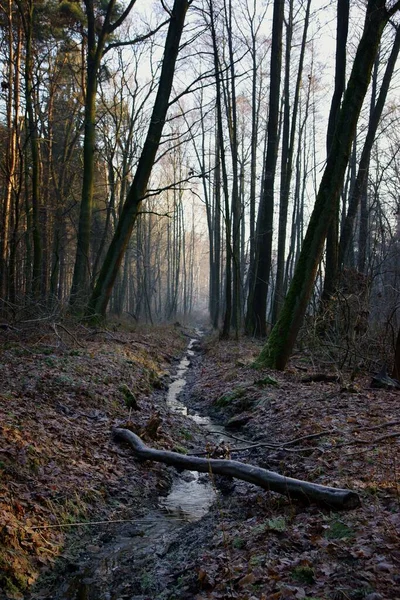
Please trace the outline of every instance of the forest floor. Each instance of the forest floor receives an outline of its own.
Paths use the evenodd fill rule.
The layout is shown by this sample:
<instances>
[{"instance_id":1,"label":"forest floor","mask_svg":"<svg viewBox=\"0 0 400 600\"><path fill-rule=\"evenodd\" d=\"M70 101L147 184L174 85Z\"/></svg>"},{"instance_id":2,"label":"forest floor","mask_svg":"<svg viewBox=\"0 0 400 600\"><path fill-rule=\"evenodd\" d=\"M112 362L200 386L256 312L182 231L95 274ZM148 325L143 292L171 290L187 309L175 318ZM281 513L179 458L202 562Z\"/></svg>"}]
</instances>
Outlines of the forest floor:
<instances>
[{"instance_id":1,"label":"forest floor","mask_svg":"<svg viewBox=\"0 0 400 600\"><path fill-rule=\"evenodd\" d=\"M360 508L341 512L301 503L238 481L233 488L210 477L214 503L204 517L191 523L177 513L164 517L158 506L179 476L172 467L136 460L130 448L112 441L112 427L129 427L154 448L202 454L217 440L192 419L168 409L165 399L168 387L189 342L198 333L180 326L92 330L63 324L54 324L1 330L0 367L0 598L74 600L195 600L236 598L242 600L381 600L400 599L400 413L399 392L370 388L370 373L355 378L345 373L323 372L302 355L294 356L286 373L252 369L252 363L261 348L257 340L225 341L205 336L192 356L180 400L194 413L212 416L213 422L225 424L232 458L300 479L331 486L354 489L361 496Z\"/></svg>"}]
</instances>

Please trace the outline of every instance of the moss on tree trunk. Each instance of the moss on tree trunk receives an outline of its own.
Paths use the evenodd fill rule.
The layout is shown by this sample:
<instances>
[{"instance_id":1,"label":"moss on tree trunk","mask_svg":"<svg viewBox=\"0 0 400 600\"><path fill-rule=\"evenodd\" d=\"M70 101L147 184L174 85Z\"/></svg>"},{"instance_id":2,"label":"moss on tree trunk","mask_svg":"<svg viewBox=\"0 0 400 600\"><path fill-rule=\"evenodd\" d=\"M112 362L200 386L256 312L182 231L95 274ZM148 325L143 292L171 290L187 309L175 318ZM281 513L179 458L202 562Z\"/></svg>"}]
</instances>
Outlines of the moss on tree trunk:
<instances>
[{"instance_id":1,"label":"moss on tree trunk","mask_svg":"<svg viewBox=\"0 0 400 600\"><path fill-rule=\"evenodd\" d=\"M279 318L267 342L256 361L256 366L266 366L283 370L289 360L311 296L317 270L321 259L328 230L333 217L337 210L340 192L342 187L359 116L371 77L372 69L378 49L383 30L394 10L398 10L399 4L394 5L389 13L382 0L369 0L367 10L363 34L360 41L338 119L331 149L319 189L313 211L293 278Z\"/></svg>"}]
</instances>

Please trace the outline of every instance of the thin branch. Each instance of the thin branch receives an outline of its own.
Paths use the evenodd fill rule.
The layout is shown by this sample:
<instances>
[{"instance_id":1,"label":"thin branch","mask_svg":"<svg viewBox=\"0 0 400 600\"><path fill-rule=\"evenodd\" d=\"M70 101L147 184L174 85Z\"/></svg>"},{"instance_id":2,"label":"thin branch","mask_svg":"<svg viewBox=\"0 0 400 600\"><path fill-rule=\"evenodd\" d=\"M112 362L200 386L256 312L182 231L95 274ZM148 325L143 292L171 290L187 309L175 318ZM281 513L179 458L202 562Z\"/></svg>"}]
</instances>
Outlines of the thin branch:
<instances>
[{"instance_id":1,"label":"thin branch","mask_svg":"<svg viewBox=\"0 0 400 600\"><path fill-rule=\"evenodd\" d=\"M53 323L53 329L58 337L61 339L57 331L57 326L64 330L74 341L76 344L82 348L85 348L85 346L81 344L75 336L61 323Z\"/></svg>"},{"instance_id":2,"label":"thin branch","mask_svg":"<svg viewBox=\"0 0 400 600\"><path fill-rule=\"evenodd\" d=\"M126 19L130 12L136 2L136 0L130 0L129 4L119 18L114 22L116 23L110 24L107 28L107 33L111 33L115 31L123 22Z\"/></svg>"},{"instance_id":3,"label":"thin branch","mask_svg":"<svg viewBox=\"0 0 400 600\"><path fill-rule=\"evenodd\" d=\"M152 520L150 519L121 519L117 520L111 520L83 522L64 523L47 525L35 526L31 526L27 529L39 530L68 527L86 526L103 525L125 523L141 523L145 524ZM172 517L178 521L184 521L186 520L176 517ZM142 531L137 533L138 536L142 535ZM25 529L27 527L22 527Z\"/></svg>"},{"instance_id":4,"label":"thin branch","mask_svg":"<svg viewBox=\"0 0 400 600\"><path fill-rule=\"evenodd\" d=\"M153 30L149 31L148 33L133 39L132 40L115 42L110 43L103 51L103 56L110 50L114 48L126 46L135 45L142 42L156 34L162 27L169 23L169 19L164 21L157 27Z\"/></svg>"}]
</instances>

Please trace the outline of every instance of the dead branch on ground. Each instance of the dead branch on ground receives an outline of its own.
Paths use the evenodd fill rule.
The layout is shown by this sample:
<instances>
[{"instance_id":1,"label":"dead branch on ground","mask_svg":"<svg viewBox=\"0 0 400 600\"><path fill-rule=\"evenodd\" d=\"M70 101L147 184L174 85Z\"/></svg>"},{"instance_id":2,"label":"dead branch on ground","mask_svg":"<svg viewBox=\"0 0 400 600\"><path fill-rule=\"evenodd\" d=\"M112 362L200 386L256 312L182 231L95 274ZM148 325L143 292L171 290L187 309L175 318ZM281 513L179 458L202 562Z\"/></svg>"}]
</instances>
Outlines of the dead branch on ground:
<instances>
[{"instance_id":1,"label":"dead branch on ground","mask_svg":"<svg viewBox=\"0 0 400 600\"><path fill-rule=\"evenodd\" d=\"M293 498L299 498L308 502L312 502L338 510L353 509L360 505L360 499L357 493L350 490L328 487L283 476L275 472L264 469L260 467L245 464L237 461L220 459L210 459L188 456L173 452L149 448L137 435L126 429L116 428L113 432L115 440L124 441L131 446L138 457L143 460L150 460L170 465L179 469L194 470L200 472L217 474L240 479L259 486L267 490L277 492Z\"/></svg>"}]
</instances>

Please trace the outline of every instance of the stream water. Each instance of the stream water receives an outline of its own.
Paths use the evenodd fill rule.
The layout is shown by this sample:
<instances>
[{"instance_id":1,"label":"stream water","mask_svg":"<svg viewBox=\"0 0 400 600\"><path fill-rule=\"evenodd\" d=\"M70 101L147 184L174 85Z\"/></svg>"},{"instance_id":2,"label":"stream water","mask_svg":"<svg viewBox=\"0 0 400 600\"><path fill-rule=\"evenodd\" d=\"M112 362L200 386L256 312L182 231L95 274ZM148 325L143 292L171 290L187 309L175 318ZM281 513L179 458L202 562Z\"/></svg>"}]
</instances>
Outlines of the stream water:
<instances>
[{"instance_id":1,"label":"stream water","mask_svg":"<svg viewBox=\"0 0 400 600\"><path fill-rule=\"evenodd\" d=\"M215 492L208 477L200 474L194 471L187 471L175 481L167 497L160 499L160 506L168 510L170 514L176 513L182 516L188 521L196 521L206 514L215 499ZM186 374L189 367L191 358L194 354L192 347L197 340L193 337L189 343L186 355L183 357L178 366L177 371L169 387L166 400L167 405L171 411L180 413L192 419L200 425L211 428L212 424L211 420L207 417L202 417L195 413L190 413L188 409L178 398L186 384Z\"/></svg>"},{"instance_id":2,"label":"stream water","mask_svg":"<svg viewBox=\"0 0 400 600\"><path fill-rule=\"evenodd\" d=\"M100 537L101 543L85 556L77 571L62 583L57 594L50 596L55 600L121 600L126 597L132 600L144 600L165 597L151 590L152 585L156 586L153 573L153 582L145 581L150 558L154 556L154 561L168 553L168 548L181 529L189 523L197 521L205 515L216 498L216 493L207 475L185 471L176 477L167 496L158 498L158 507L147 513L144 518L134 522L128 522L120 527L117 534L109 535L110 539ZM223 439L223 430L208 418L189 411L179 398L187 382L187 372L194 353L192 347L199 341L194 337L189 343L187 352L180 362L168 390L166 399L167 405L171 411L183 414L208 430L221 432L217 439ZM137 578L132 577L132 572L137 573ZM124 579L124 573L130 574ZM161 581L164 573L160 573ZM47 596L35 596L42 598Z\"/></svg>"}]
</instances>

